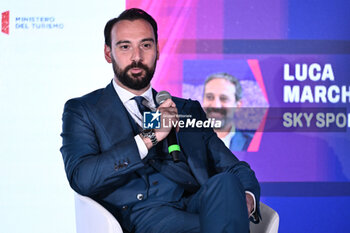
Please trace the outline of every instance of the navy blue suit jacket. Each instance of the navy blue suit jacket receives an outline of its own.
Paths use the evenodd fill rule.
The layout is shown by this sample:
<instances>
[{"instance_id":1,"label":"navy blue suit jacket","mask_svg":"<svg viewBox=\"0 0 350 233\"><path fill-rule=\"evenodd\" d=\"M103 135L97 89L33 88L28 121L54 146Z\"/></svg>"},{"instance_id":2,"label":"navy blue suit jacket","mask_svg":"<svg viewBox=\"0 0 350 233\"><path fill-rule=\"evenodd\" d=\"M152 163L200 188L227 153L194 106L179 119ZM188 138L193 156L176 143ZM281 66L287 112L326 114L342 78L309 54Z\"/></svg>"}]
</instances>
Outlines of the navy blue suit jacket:
<instances>
[{"instance_id":1,"label":"navy blue suit jacket","mask_svg":"<svg viewBox=\"0 0 350 233\"><path fill-rule=\"evenodd\" d=\"M97 90L82 97L69 100L65 105L63 116L63 131L61 135L63 139L62 153L66 172L71 187L77 192L95 199L116 215L122 206L133 202L138 191L144 187L139 183L129 183L136 175L136 171L144 166L143 160L141 160L134 136L131 119L111 83L105 88ZM178 134L179 143L191 170L198 182L202 185L212 176L221 172L231 172L237 176L246 190L253 192L259 204L260 188L254 173L247 163L239 161L216 135L212 129L194 129L192 130L180 130ZM190 115L194 118L204 120L206 116L198 101L187 100L173 97L173 100L176 104L179 114ZM114 195L117 189L119 195Z\"/></svg>"}]
</instances>

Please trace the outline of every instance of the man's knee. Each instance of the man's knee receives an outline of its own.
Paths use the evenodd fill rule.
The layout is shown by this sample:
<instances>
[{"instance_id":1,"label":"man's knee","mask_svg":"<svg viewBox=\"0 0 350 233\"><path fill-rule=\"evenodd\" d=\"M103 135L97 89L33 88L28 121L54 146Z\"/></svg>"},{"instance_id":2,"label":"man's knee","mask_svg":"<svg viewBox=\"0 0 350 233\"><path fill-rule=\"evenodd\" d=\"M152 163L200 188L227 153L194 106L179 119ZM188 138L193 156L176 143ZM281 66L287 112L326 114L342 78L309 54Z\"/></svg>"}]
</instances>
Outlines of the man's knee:
<instances>
[{"instance_id":1,"label":"man's knee","mask_svg":"<svg viewBox=\"0 0 350 233\"><path fill-rule=\"evenodd\" d=\"M241 183L237 177L234 174L230 173L221 173L211 177L208 181L209 188L210 187L220 188L227 189L231 189L239 191L244 191L244 189Z\"/></svg>"},{"instance_id":2,"label":"man's knee","mask_svg":"<svg viewBox=\"0 0 350 233\"><path fill-rule=\"evenodd\" d=\"M133 216L133 221L135 228L135 232L150 233L157 232L161 233L178 232L200 232L200 223L198 214L190 213L173 207L167 206L158 206L160 207L151 208L144 211L140 211L140 213Z\"/></svg>"},{"instance_id":3,"label":"man's knee","mask_svg":"<svg viewBox=\"0 0 350 233\"><path fill-rule=\"evenodd\" d=\"M207 183L205 192L202 196L200 205L201 215L201 227L207 232L248 232L249 226L246 202L244 189L239 179L234 174L226 173L220 173L210 178Z\"/></svg>"}]
</instances>

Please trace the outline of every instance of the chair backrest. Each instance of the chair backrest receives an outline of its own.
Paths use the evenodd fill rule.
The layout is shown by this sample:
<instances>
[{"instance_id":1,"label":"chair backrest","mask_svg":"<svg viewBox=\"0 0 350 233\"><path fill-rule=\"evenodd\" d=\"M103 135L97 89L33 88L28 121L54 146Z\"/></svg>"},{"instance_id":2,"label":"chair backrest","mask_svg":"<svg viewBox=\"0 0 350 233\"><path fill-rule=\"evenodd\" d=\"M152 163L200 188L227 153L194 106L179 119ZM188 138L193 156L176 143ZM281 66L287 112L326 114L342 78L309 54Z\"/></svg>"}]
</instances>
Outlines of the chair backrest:
<instances>
[{"instance_id":1,"label":"chair backrest","mask_svg":"<svg viewBox=\"0 0 350 233\"><path fill-rule=\"evenodd\" d=\"M253 233L278 233L279 223L279 216L277 212L270 207L265 204L261 202L260 203L260 210L262 219L259 223L259 224L250 223L250 232Z\"/></svg>"},{"instance_id":2,"label":"chair backrest","mask_svg":"<svg viewBox=\"0 0 350 233\"><path fill-rule=\"evenodd\" d=\"M75 193L75 202L76 224L76 233L95 233L99 232L108 233L123 233L122 229L120 225L113 215L102 206L91 198Z\"/></svg>"}]
</instances>

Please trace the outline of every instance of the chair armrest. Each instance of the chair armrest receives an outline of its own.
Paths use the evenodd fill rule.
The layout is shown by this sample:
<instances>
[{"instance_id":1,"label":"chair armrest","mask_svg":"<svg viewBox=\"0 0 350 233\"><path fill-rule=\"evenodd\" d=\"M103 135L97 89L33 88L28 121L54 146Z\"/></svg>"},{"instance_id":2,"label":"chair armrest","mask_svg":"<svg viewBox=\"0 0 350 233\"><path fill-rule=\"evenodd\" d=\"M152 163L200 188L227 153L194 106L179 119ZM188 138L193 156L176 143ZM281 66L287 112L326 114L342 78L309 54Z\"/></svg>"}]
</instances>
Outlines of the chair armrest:
<instances>
[{"instance_id":1,"label":"chair armrest","mask_svg":"<svg viewBox=\"0 0 350 233\"><path fill-rule=\"evenodd\" d=\"M122 229L120 225L113 215L101 205L92 199L88 197L75 193L75 203L76 225L76 229L77 233L94 233L98 232L109 233L123 233Z\"/></svg>"},{"instance_id":2,"label":"chair armrest","mask_svg":"<svg viewBox=\"0 0 350 233\"><path fill-rule=\"evenodd\" d=\"M265 204L261 202L260 201L260 206L261 220L258 224L250 223L250 232L253 233L278 233L279 223L279 216L277 212L270 207Z\"/></svg>"}]
</instances>

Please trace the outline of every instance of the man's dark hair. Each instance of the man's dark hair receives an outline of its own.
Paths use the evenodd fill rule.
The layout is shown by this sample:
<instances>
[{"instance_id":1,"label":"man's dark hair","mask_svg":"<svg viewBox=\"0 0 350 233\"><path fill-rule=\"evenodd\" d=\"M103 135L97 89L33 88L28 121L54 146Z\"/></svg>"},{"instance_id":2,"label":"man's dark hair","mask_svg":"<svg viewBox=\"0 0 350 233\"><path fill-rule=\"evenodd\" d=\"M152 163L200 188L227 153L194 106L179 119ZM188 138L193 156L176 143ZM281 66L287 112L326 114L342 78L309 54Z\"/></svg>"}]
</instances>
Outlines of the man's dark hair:
<instances>
[{"instance_id":1,"label":"man's dark hair","mask_svg":"<svg viewBox=\"0 0 350 233\"><path fill-rule=\"evenodd\" d=\"M240 83L238 79L233 76L229 74L224 72L219 72L221 73L216 73L209 75L205 81L205 86L210 81L216 79L224 79L230 82L235 86L236 90L235 95L236 101L239 101L242 97L242 88Z\"/></svg>"},{"instance_id":2,"label":"man's dark hair","mask_svg":"<svg viewBox=\"0 0 350 233\"><path fill-rule=\"evenodd\" d=\"M155 41L156 45L158 43L157 24L153 17L151 16L146 12L140 9L136 8L132 8L126 10L120 14L117 18L114 18L108 21L105 27L104 32L105 40L105 44L110 47L111 47L111 31L114 25L118 22L122 20L127 20L134 21L132 20L142 19L146 21L151 24L155 37Z\"/></svg>"}]
</instances>

